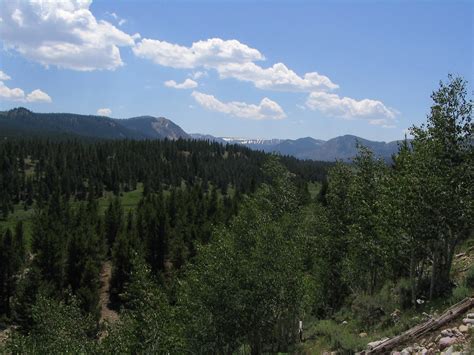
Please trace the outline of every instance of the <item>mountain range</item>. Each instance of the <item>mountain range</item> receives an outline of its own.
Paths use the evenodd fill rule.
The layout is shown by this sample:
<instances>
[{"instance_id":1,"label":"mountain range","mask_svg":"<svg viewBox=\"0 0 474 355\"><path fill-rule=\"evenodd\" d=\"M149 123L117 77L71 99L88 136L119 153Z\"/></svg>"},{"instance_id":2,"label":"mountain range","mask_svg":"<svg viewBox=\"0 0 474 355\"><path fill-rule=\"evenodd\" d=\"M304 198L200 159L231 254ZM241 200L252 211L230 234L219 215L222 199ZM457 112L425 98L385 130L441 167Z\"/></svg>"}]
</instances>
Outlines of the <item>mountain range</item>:
<instances>
[{"instance_id":1,"label":"mountain range","mask_svg":"<svg viewBox=\"0 0 474 355\"><path fill-rule=\"evenodd\" d=\"M337 159L348 161L357 154L357 143L364 145L373 151L375 155L387 160L398 150L398 141L386 142L371 141L352 135L341 136L325 141L308 137L296 139L254 139L223 137L216 137L206 134L188 134L180 127L170 120L163 117L143 116L124 119L115 119L102 116L65 113L36 113L22 107L0 112L0 137L37 136L42 136L46 137L55 136L85 137L103 139L195 139L212 141L224 144L237 144L246 146L252 149L292 156L301 159L308 159L324 161L333 161Z\"/></svg>"}]
</instances>

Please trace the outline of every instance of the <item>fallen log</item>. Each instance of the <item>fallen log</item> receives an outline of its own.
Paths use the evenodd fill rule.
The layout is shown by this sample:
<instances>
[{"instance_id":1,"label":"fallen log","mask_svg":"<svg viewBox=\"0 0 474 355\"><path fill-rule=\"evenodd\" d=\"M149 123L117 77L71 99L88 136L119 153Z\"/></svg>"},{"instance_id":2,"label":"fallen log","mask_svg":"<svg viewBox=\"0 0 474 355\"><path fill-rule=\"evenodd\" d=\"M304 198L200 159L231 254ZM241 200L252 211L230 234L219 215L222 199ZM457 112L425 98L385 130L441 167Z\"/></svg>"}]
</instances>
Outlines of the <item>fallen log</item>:
<instances>
[{"instance_id":1,"label":"fallen log","mask_svg":"<svg viewBox=\"0 0 474 355\"><path fill-rule=\"evenodd\" d=\"M409 340L415 339L430 331L438 329L443 325L458 317L469 309L474 306L474 298L467 298L447 309L440 317L430 319L424 323L423 323L411 328L398 336L379 342L374 346L366 350L364 354L370 354L385 353Z\"/></svg>"}]
</instances>

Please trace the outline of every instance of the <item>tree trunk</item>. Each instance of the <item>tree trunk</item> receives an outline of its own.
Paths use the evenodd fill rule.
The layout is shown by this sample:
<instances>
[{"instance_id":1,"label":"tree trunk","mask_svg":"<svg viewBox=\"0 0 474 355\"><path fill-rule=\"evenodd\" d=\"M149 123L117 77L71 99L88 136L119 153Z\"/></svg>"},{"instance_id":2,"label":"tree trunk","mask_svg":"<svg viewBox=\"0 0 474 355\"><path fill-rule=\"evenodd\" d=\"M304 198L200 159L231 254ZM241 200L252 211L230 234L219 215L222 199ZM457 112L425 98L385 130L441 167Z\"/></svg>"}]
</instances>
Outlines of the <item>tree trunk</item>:
<instances>
[{"instance_id":1,"label":"tree trunk","mask_svg":"<svg viewBox=\"0 0 474 355\"><path fill-rule=\"evenodd\" d=\"M393 338L384 341L372 347L365 351L365 354L382 354L390 353L390 350L408 341L412 341L422 336L426 333L439 328L445 324L460 316L469 309L474 306L474 298L466 298L448 309L439 317L435 319L434 318L430 319L424 323L420 324Z\"/></svg>"},{"instance_id":2,"label":"tree trunk","mask_svg":"<svg viewBox=\"0 0 474 355\"><path fill-rule=\"evenodd\" d=\"M415 308L416 304L416 282L415 265L414 248L411 248L410 255L410 276L411 296L411 300L413 308Z\"/></svg>"},{"instance_id":3,"label":"tree trunk","mask_svg":"<svg viewBox=\"0 0 474 355\"><path fill-rule=\"evenodd\" d=\"M438 262L438 254L436 250L433 255L432 269L431 274L431 279L430 286L429 299L432 300L435 293L436 283L437 278Z\"/></svg>"}]
</instances>

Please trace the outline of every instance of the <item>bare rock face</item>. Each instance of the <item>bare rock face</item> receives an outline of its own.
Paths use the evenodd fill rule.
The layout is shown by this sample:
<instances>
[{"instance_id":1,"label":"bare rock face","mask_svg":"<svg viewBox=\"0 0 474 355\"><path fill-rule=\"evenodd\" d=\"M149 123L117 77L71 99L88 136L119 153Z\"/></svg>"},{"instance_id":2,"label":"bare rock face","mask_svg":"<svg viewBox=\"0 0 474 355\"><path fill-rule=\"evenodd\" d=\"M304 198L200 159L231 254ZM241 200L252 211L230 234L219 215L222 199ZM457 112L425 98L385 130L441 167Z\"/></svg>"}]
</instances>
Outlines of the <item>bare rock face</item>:
<instances>
[{"instance_id":1,"label":"bare rock face","mask_svg":"<svg viewBox=\"0 0 474 355\"><path fill-rule=\"evenodd\" d=\"M457 339L455 337L451 337L447 336L448 337L442 337L439 341L438 343L440 351L441 350L443 350L447 348L456 343Z\"/></svg>"},{"instance_id":2,"label":"bare rock face","mask_svg":"<svg viewBox=\"0 0 474 355\"><path fill-rule=\"evenodd\" d=\"M377 346L387 341L388 340L390 339L388 338L383 338L383 339L376 341L374 341L370 343L367 345L369 349L372 349Z\"/></svg>"},{"instance_id":3,"label":"bare rock face","mask_svg":"<svg viewBox=\"0 0 474 355\"><path fill-rule=\"evenodd\" d=\"M441 331L441 336L445 337L449 337L453 336L452 331L451 329L445 329Z\"/></svg>"},{"instance_id":4,"label":"bare rock face","mask_svg":"<svg viewBox=\"0 0 474 355\"><path fill-rule=\"evenodd\" d=\"M458 328L461 333L468 333L469 329L470 328L466 325L460 325L459 328Z\"/></svg>"}]
</instances>

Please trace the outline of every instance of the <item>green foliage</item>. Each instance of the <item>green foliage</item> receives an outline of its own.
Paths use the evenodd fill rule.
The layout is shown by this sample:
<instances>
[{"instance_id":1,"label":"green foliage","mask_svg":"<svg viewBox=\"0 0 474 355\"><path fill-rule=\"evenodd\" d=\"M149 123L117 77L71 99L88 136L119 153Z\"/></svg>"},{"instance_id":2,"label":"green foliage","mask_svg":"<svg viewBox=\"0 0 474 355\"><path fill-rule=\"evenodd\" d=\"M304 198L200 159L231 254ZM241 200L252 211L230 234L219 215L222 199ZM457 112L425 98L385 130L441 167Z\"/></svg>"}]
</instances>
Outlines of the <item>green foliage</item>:
<instances>
[{"instance_id":1,"label":"green foliage","mask_svg":"<svg viewBox=\"0 0 474 355\"><path fill-rule=\"evenodd\" d=\"M300 319L331 316L339 321L350 320L347 326L323 320L314 328L333 348L347 353L365 347L365 341L357 336L359 329L390 333L410 326L418 297L443 295L451 286L450 274L455 248L471 235L473 215L473 187L472 102L468 100L465 81L452 77L432 94L433 104L427 125L412 129L414 140L403 144L390 167L362 146L352 165L337 162L317 192L314 180L323 181L325 165L271 156L234 146L192 141L49 142L45 141L0 141L0 213L5 220L14 205L35 206L32 226L31 250L27 250L27 224L11 225L12 218L1 223L10 227L0 232L0 316L21 325L7 346L13 353L230 353L248 349L253 353L271 353L292 351ZM96 341L99 306L99 274L104 262L112 264L111 297L116 308L121 307L119 322L107 326L100 343ZM450 302L455 302L467 296L474 285L474 268L467 272L465 284L454 289ZM397 308L403 310L401 319L393 320L391 313Z\"/></svg>"},{"instance_id":2,"label":"green foliage","mask_svg":"<svg viewBox=\"0 0 474 355\"><path fill-rule=\"evenodd\" d=\"M105 226L105 238L108 244L109 248L112 248L116 238L123 226L123 214L124 214L120 199L121 198L116 197L111 200L105 214L104 222Z\"/></svg>"},{"instance_id":3,"label":"green foliage","mask_svg":"<svg viewBox=\"0 0 474 355\"><path fill-rule=\"evenodd\" d=\"M91 353L96 345L90 336L95 333L95 323L90 317L83 315L74 298L70 299L69 303L59 302L40 296L37 301L32 310L32 323L30 332L25 335L15 332L8 342L6 347L7 351L15 354L52 354L75 353Z\"/></svg>"},{"instance_id":4,"label":"green foliage","mask_svg":"<svg viewBox=\"0 0 474 355\"><path fill-rule=\"evenodd\" d=\"M356 334L350 331L347 325L340 325L330 320L322 320L316 325L314 330L317 336L322 336L328 339L328 342L332 350L336 350L344 352L352 353L352 352L364 349L368 341L364 338L361 338Z\"/></svg>"},{"instance_id":5,"label":"green foliage","mask_svg":"<svg viewBox=\"0 0 474 355\"><path fill-rule=\"evenodd\" d=\"M0 231L0 310L0 314L4 314L10 318L12 309L11 301L16 289L16 281L18 272L21 270L25 261L25 248L21 224L19 224L16 229L14 235L9 228L4 232Z\"/></svg>"},{"instance_id":6,"label":"green foliage","mask_svg":"<svg viewBox=\"0 0 474 355\"><path fill-rule=\"evenodd\" d=\"M198 349L202 353L235 351L242 343L248 343L253 351L271 351L284 350L295 337L296 324L304 301L304 290L301 253L299 242L298 223L296 216L292 213L297 206L296 191L287 172L274 161L270 161L267 166L268 179L272 182L272 186L265 186L252 198L246 201L241 211L229 227L216 230L209 245L199 250L195 263L187 269L179 297L186 327L185 334L190 349ZM196 319L195 314L202 315Z\"/></svg>"},{"instance_id":7,"label":"green foliage","mask_svg":"<svg viewBox=\"0 0 474 355\"><path fill-rule=\"evenodd\" d=\"M361 328L367 329L383 321L386 322L390 320L390 314L398 307L393 296L393 286L390 284L386 284L379 292L373 295L363 294L357 295L352 302L351 307L354 316Z\"/></svg>"},{"instance_id":8,"label":"green foliage","mask_svg":"<svg viewBox=\"0 0 474 355\"><path fill-rule=\"evenodd\" d=\"M474 288L474 266L471 266L467 271L465 276L465 280L464 281L466 286L470 288Z\"/></svg>"},{"instance_id":9,"label":"green foliage","mask_svg":"<svg viewBox=\"0 0 474 355\"><path fill-rule=\"evenodd\" d=\"M104 353L181 353L183 349L183 342L180 336L179 322L178 324L164 294L163 294L152 279L151 271L136 253L132 258L132 265L130 273L130 282L126 284L124 293L122 296L125 308L121 314L121 318L119 322L110 327L108 336L102 341L100 349Z\"/></svg>"},{"instance_id":10,"label":"green foliage","mask_svg":"<svg viewBox=\"0 0 474 355\"><path fill-rule=\"evenodd\" d=\"M451 297L450 299L450 303L454 304L461 301L466 298L471 297L472 293L470 289L464 285L462 285L455 287L452 291Z\"/></svg>"},{"instance_id":11,"label":"green foliage","mask_svg":"<svg viewBox=\"0 0 474 355\"><path fill-rule=\"evenodd\" d=\"M441 82L439 89L432 93L433 104L426 125L412 128L413 141L401 147L400 153L395 162L395 167L398 174L397 185L400 207L400 220L403 233L406 237L410 252L410 269L413 298L417 290L416 281L428 260L432 260L431 267L431 281L427 293L430 298L444 294L450 287L450 273L454 251L457 245L468 237L471 232L474 209L472 196L474 192L472 182L474 178L472 135L473 130L472 119L472 101L467 98L467 84L462 78L449 76L447 83Z\"/></svg>"},{"instance_id":12,"label":"green foliage","mask_svg":"<svg viewBox=\"0 0 474 355\"><path fill-rule=\"evenodd\" d=\"M412 307L412 300L411 287L410 280L406 278L402 278L397 281L397 282L394 288L394 294L398 307L402 310Z\"/></svg>"}]
</instances>

